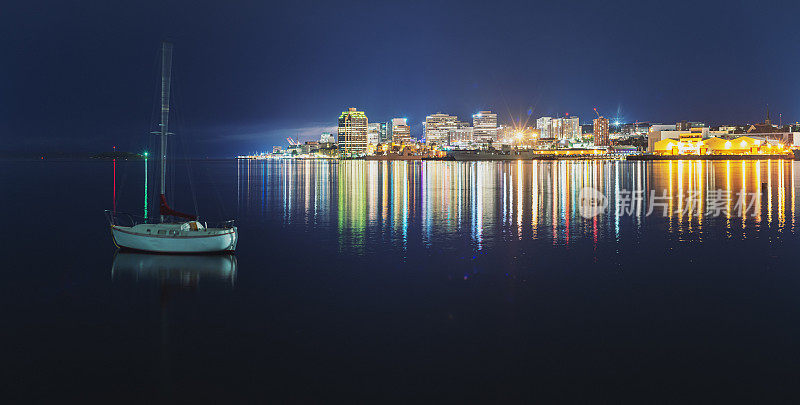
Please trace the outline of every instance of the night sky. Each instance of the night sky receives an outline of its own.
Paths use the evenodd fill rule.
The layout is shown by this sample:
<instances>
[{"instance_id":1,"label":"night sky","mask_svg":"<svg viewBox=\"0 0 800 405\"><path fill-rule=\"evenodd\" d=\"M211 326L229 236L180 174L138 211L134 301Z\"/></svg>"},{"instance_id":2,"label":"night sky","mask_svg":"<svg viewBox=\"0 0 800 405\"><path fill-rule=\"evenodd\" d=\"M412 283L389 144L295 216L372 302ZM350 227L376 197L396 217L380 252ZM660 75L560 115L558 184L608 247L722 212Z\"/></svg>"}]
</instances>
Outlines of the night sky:
<instances>
[{"instance_id":1,"label":"night sky","mask_svg":"<svg viewBox=\"0 0 800 405\"><path fill-rule=\"evenodd\" d=\"M366 111L370 121L385 121L392 117L409 117L414 136L420 136L423 117L436 112L456 114L464 120L483 108L499 112L502 123L512 117L571 114L588 123L596 106L607 117L621 116L624 121L744 123L763 120L765 104L769 103L774 122L782 112L784 123L800 119L798 68L800 64L800 6L795 2L726 1L722 2L604 1L321 2L219 1L214 2L66 1L5 3L0 10L0 86L2 151L107 151L114 145L133 152L147 146L147 133L153 128L160 40L174 41L176 131L183 137L190 155L220 157L269 149L289 136L308 140L334 125L340 112L351 105Z\"/></svg>"}]
</instances>

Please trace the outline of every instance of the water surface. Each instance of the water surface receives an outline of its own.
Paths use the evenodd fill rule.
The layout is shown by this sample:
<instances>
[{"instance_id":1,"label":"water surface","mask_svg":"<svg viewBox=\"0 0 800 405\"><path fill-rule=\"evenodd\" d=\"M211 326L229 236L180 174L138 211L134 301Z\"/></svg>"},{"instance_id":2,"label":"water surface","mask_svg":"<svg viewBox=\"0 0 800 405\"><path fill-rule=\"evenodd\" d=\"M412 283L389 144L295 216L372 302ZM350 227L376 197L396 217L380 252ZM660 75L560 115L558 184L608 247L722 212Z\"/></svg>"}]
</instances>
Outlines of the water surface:
<instances>
[{"instance_id":1,"label":"water surface","mask_svg":"<svg viewBox=\"0 0 800 405\"><path fill-rule=\"evenodd\" d=\"M0 203L8 219L0 240L6 254L3 286L5 391L16 399L39 400L294 402L407 402L413 400L479 402L630 399L652 401L736 398L740 400L796 399L800 309L795 186L798 168L794 162L412 162L238 161L191 161L192 183L186 181L187 163L178 163L171 193L177 210L192 211L195 205L207 220L236 218L241 238L235 257L177 257L115 252L102 212L111 207L140 214L144 207L143 162L117 162L115 180L111 162L1 162L4 190ZM581 191L588 186L609 197L607 211L588 219L580 214ZM624 205L626 191L642 191L640 205ZM736 207L740 194L754 200L743 217ZM647 216L653 191L662 205ZM615 213L618 202L628 211Z\"/></svg>"}]
</instances>

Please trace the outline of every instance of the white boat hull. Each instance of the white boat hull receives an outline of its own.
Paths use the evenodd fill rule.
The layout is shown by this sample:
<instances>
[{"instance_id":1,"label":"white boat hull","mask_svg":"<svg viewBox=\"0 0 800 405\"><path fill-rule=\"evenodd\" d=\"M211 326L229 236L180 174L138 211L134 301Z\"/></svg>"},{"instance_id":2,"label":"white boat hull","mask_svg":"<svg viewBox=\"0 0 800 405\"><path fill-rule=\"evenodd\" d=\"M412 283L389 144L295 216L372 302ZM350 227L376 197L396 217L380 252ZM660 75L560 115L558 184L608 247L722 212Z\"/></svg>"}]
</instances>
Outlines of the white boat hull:
<instances>
[{"instance_id":1,"label":"white boat hull","mask_svg":"<svg viewBox=\"0 0 800 405\"><path fill-rule=\"evenodd\" d=\"M150 252L169 253L197 253L230 252L235 250L238 237L238 231L236 227L225 229L210 229L199 231L187 231L171 230L160 235L158 226L137 225L133 227L127 227L115 225L111 227L113 240L118 247Z\"/></svg>"}]
</instances>

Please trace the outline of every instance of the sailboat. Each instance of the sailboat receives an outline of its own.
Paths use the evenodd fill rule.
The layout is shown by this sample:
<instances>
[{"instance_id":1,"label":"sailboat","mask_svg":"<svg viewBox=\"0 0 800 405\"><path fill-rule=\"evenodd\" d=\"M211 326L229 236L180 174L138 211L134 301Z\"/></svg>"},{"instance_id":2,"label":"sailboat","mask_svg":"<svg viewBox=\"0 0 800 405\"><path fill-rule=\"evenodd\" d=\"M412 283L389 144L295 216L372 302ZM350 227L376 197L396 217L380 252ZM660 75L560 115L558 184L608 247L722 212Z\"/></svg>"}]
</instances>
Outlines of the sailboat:
<instances>
[{"instance_id":1,"label":"sailboat","mask_svg":"<svg viewBox=\"0 0 800 405\"><path fill-rule=\"evenodd\" d=\"M238 230L232 221L210 226L206 223L201 223L196 215L187 214L174 210L167 203L166 188L167 149L169 136L168 127L170 108L170 96L172 53L172 44L165 41L162 45L161 76L161 114L159 128L156 134L160 136L160 187L159 191L160 207L160 216L158 222L141 219L129 214L122 214L115 211L105 211L109 221L113 240L117 247L149 252L168 253L200 253L231 252L235 250L238 239Z\"/></svg>"}]
</instances>

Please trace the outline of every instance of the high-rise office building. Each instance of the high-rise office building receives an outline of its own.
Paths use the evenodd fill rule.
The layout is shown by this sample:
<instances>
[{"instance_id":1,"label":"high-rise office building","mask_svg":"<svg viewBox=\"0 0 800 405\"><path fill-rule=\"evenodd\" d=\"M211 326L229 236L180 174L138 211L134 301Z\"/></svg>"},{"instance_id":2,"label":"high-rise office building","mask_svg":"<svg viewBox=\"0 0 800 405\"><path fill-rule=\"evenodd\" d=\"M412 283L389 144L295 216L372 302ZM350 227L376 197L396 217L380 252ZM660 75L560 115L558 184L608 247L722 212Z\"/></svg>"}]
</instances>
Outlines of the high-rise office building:
<instances>
[{"instance_id":1,"label":"high-rise office building","mask_svg":"<svg viewBox=\"0 0 800 405\"><path fill-rule=\"evenodd\" d=\"M341 113L338 122L338 139L339 155L342 157L352 157L361 156L366 153L367 145L367 133L368 121L365 113L354 108L349 108L349 110Z\"/></svg>"},{"instance_id":2,"label":"high-rise office building","mask_svg":"<svg viewBox=\"0 0 800 405\"><path fill-rule=\"evenodd\" d=\"M411 138L410 131L410 127L407 122L407 118L393 118L391 121L387 122L387 136L393 143L400 144L409 143Z\"/></svg>"},{"instance_id":3,"label":"high-rise office building","mask_svg":"<svg viewBox=\"0 0 800 405\"><path fill-rule=\"evenodd\" d=\"M562 140L563 138L563 120L559 118L554 118L551 122L552 137L558 140Z\"/></svg>"},{"instance_id":4,"label":"high-rise office building","mask_svg":"<svg viewBox=\"0 0 800 405\"><path fill-rule=\"evenodd\" d=\"M539 131L539 135L540 139L553 139L575 141L582 139L581 128L578 117L571 117L567 116L562 118L540 117L537 121L536 127Z\"/></svg>"},{"instance_id":5,"label":"high-rise office building","mask_svg":"<svg viewBox=\"0 0 800 405\"><path fill-rule=\"evenodd\" d=\"M601 116L600 118L594 119L593 132L593 142L595 146L610 146L609 139L609 120Z\"/></svg>"},{"instance_id":6,"label":"high-rise office building","mask_svg":"<svg viewBox=\"0 0 800 405\"><path fill-rule=\"evenodd\" d=\"M465 145L473 142L473 128L466 122L456 122L456 126L448 131L448 144L453 145Z\"/></svg>"},{"instance_id":7,"label":"high-rise office building","mask_svg":"<svg viewBox=\"0 0 800 405\"><path fill-rule=\"evenodd\" d=\"M490 111L481 111L478 113L473 115L473 140L477 143L486 143L495 141L497 137L497 114L493 113Z\"/></svg>"},{"instance_id":8,"label":"high-rise office building","mask_svg":"<svg viewBox=\"0 0 800 405\"><path fill-rule=\"evenodd\" d=\"M539 117L536 122L536 127L539 131L539 139L554 139L555 137L552 124L553 118L551 117Z\"/></svg>"},{"instance_id":9,"label":"high-rise office building","mask_svg":"<svg viewBox=\"0 0 800 405\"><path fill-rule=\"evenodd\" d=\"M388 141L387 130L387 122L375 122L368 124L368 144L376 144L385 143Z\"/></svg>"},{"instance_id":10,"label":"high-rise office building","mask_svg":"<svg viewBox=\"0 0 800 405\"><path fill-rule=\"evenodd\" d=\"M582 138L581 134L581 130L578 117L571 117L567 116L567 117L557 119L560 121L558 136L558 139L562 140L577 141Z\"/></svg>"},{"instance_id":11,"label":"high-rise office building","mask_svg":"<svg viewBox=\"0 0 800 405\"><path fill-rule=\"evenodd\" d=\"M377 124L379 125L378 129L379 143L386 143L390 141L390 138L388 137L387 124L386 122L381 122Z\"/></svg>"},{"instance_id":12,"label":"high-rise office building","mask_svg":"<svg viewBox=\"0 0 800 405\"><path fill-rule=\"evenodd\" d=\"M381 142L381 127L385 128L386 127L385 123L369 123L367 129L367 140L368 144L376 145Z\"/></svg>"},{"instance_id":13,"label":"high-rise office building","mask_svg":"<svg viewBox=\"0 0 800 405\"><path fill-rule=\"evenodd\" d=\"M440 113L427 116L423 128L423 136L427 144L431 144L446 145L450 142L449 138L451 131L454 131L457 127L458 117Z\"/></svg>"}]
</instances>

